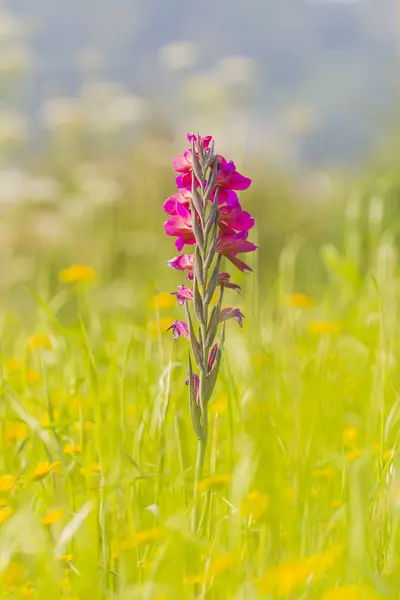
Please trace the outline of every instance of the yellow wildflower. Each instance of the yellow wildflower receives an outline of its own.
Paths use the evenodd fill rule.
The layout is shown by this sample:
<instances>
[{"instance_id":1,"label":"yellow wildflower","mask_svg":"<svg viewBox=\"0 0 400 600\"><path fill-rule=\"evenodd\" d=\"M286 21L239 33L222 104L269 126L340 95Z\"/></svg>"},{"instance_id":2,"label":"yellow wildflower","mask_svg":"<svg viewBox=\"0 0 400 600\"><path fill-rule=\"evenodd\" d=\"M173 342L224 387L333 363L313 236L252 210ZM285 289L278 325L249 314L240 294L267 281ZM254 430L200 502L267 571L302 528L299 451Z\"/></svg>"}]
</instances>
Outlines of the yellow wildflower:
<instances>
[{"instance_id":1,"label":"yellow wildflower","mask_svg":"<svg viewBox=\"0 0 400 600\"><path fill-rule=\"evenodd\" d=\"M333 471L332 467L326 467L324 468L319 468L315 469L312 471L312 475L314 478L323 479L330 479L333 475Z\"/></svg>"},{"instance_id":2,"label":"yellow wildflower","mask_svg":"<svg viewBox=\"0 0 400 600\"><path fill-rule=\"evenodd\" d=\"M21 596L24 597L33 597L37 595L37 590L28 586L23 586L20 590Z\"/></svg>"},{"instance_id":3,"label":"yellow wildflower","mask_svg":"<svg viewBox=\"0 0 400 600\"><path fill-rule=\"evenodd\" d=\"M297 561L283 563L274 568L269 569L263 578L259 579L256 583L258 589L261 594L275 594L279 597L285 596L291 593L297 589L306 586L310 579L319 577L329 570L334 564L344 549L339 546L335 546L322 554L304 558Z\"/></svg>"},{"instance_id":4,"label":"yellow wildflower","mask_svg":"<svg viewBox=\"0 0 400 600\"><path fill-rule=\"evenodd\" d=\"M44 349L50 349L53 347L53 343L52 338L49 334L45 333L39 333L33 335L29 337L26 343L26 346L28 350L32 351Z\"/></svg>"},{"instance_id":5,"label":"yellow wildflower","mask_svg":"<svg viewBox=\"0 0 400 600\"><path fill-rule=\"evenodd\" d=\"M206 477L197 483L197 489L200 491L206 491L211 488L219 487L223 487L231 481L231 475L227 475L221 474L223 475L215 475Z\"/></svg>"},{"instance_id":6,"label":"yellow wildflower","mask_svg":"<svg viewBox=\"0 0 400 600\"><path fill-rule=\"evenodd\" d=\"M92 463L86 467L80 467L79 471L83 476L88 475L92 473L99 473L100 471L100 466L98 463L94 462Z\"/></svg>"},{"instance_id":7,"label":"yellow wildflower","mask_svg":"<svg viewBox=\"0 0 400 600\"><path fill-rule=\"evenodd\" d=\"M348 463L352 462L357 459L361 457L365 452L365 450L363 449L356 449L352 451L349 451L346 455L346 460Z\"/></svg>"},{"instance_id":8,"label":"yellow wildflower","mask_svg":"<svg viewBox=\"0 0 400 600\"><path fill-rule=\"evenodd\" d=\"M26 374L26 380L28 384L40 384L42 380L41 374L36 370L34 369L29 369Z\"/></svg>"},{"instance_id":9,"label":"yellow wildflower","mask_svg":"<svg viewBox=\"0 0 400 600\"><path fill-rule=\"evenodd\" d=\"M122 547L123 550L131 550L143 545L148 544L161 538L163 532L161 528L154 528L156 529L145 530L134 533L132 536L123 542Z\"/></svg>"},{"instance_id":10,"label":"yellow wildflower","mask_svg":"<svg viewBox=\"0 0 400 600\"><path fill-rule=\"evenodd\" d=\"M69 443L63 448L65 454L74 454L79 453L82 451L82 447L80 444L74 445L70 443Z\"/></svg>"},{"instance_id":11,"label":"yellow wildflower","mask_svg":"<svg viewBox=\"0 0 400 600\"><path fill-rule=\"evenodd\" d=\"M209 582L217 576L227 572L229 572L236 568L240 563L240 555L237 553L231 553L218 556L213 560L210 563L207 569L204 573L188 576L185 580L185 584L192 585L204 582Z\"/></svg>"},{"instance_id":12,"label":"yellow wildflower","mask_svg":"<svg viewBox=\"0 0 400 600\"><path fill-rule=\"evenodd\" d=\"M12 475L5 474L7 475L0 476L0 492L8 492L12 490L15 485L16 481L15 477Z\"/></svg>"},{"instance_id":13,"label":"yellow wildflower","mask_svg":"<svg viewBox=\"0 0 400 600\"><path fill-rule=\"evenodd\" d=\"M133 405L127 405L125 408L125 413L128 418L133 419L137 416L137 406Z\"/></svg>"},{"instance_id":14,"label":"yellow wildflower","mask_svg":"<svg viewBox=\"0 0 400 600\"><path fill-rule=\"evenodd\" d=\"M343 431L342 438L342 442L345 447L352 447L356 446L359 437L359 433L357 429L354 427L348 427Z\"/></svg>"},{"instance_id":15,"label":"yellow wildflower","mask_svg":"<svg viewBox=\"0 0 400 600\"><path fill-rule=\"evenodd\" d=\"M169 327L172 323L173 319L169 317L162 317L158 320L150 321L149 325L149 329L150 333L153 338L157 338L160 334L165 332Z\"/></svg>"},{"instance_id":16,"label":"yellow wildflower","mask_svg":"<svg viewBox=\"0 0 400 600\"><path fill-rule=\"evenodd\" d=\"M21 362L18 358L12 357L6 359L6 363L5 366L8 373L12 373L17 372L21 370Z\"/></svg>"},{"instance_id":17,"label":"yellow wildflower","mask_svg":"<svg viewBox=\"0 0 400 600\"><path fill-rule=\"evenodd\" d=\"M282 301L283 306L297 308L312 308L315 304L312 298L302 293L294 293L283 296Z\"/></svg>"},{"instance_id":18,"label":"yellow wildflower","mask_svg":"<svg viewBox=\"0 0 400 600\"><path fill-rule=\"evenodd\" d=\"M158 310L171 308L171 307L175 306L176 302L174 296L167 292L161 292L152 297L149 302L149 308L154 309L158 309Z\"/></svg>"},{"instance_id":19,"label":"yellow wildflower","mask_svg":"<svg viewBox=\"0 0 400 600\"><path fill-rule=\"evenodd\" d=\"M352 585L341 587L331 590L324 594L321 600L379 600L380 596L374 592L374 591L370 586L366 585Z\"/></svg>"},{"instance_id":20,"label":"yellow wildflower","mask_svg":"<svg viewBox=\"0 0 400 600\"><path fill-rule=\"evenodd\" d=\"M34 470L31 476L33 480L38 481L43 479L53 470L58 473L61 465L60 461L56 461L52 463L47 462L49 461L45 461L39 463L38 467Z\"/></svg>"},{"instance_id":21,"label":"yellow wildflower","mask_svg":"<svg viewBox=\"0 0 400 600\"><path fill-rule=\"evenodd\" d=\"M228 405L228 396L225 394L221 394L214 400L216 401L211 402L210 407L209 407L211 412L214 413L222 414L226 413Z\"/></svg>"},{"instance_id":22,"label":"yellow wildflower","mask_svg":"<svg viewBox=\"0 0 400 600\"><path fill-rule=\"evenodd\" d=\"M342 504L341 500L337 499L336 499L332 501L331 506L332 508L337 509L341 507L342 505Z\"/></svg>"},{"instance_id":23,"label":"yellow wildflower","mask_svg":"<svg viewBox=\"0 0 400 600\"><path fill-rule=\"evenodd\" d=\"M342 324L338 322L332 321L315 321L310 323L309 328L310 333L314 335L332 334L336 334L340 332L342 328Z\"/></svg>"},{"instance_id":24,"label":"yellow wildflower","mask_svg":"<svg viewBox=\"0 0 400 600\"><path fill-rule=\"evenodd\" d=\"M73 560L74 556L71 554L65 554L63 555L58 557L58 561L59 560L63 562L69 562Z\"/></svg>"},{"instance_id":25,"label":"yellow wildflower","mask_svg":"<svg viewBox=\"0 0 400 600\"><path fill-rule=\"evenodd\" d=\"M56 523L62 520L64 516L65 510L61 507L59 507L48 512L42 519L42 524L45 525L51 525Z\"/></svg>"},{"instance_id":26,"label":"yellow wildflower","mask_svg":"<svg viewBox=\"0 0 400 600\"><path fill-rule=\"evenodd\" d=\"M290 487L285 487L283 491L283 496L285 500L291 504L295 504L296 500L296 495L294 490Z\"/></svg>"},{"instance_id":27,"label":"yellow wildflower","mask_svg":"<svg viewBox=\"0 0 400 600\"><path fill-rule=\"evenodd\" d=\"M14 562L10 562L6 568L0 576L0 583L5 586L9 586L14 585L21 581L23 577L25 571L24 566L20 563Z\"/></svg>"},{"instance_id":28,"label":"yellow wildflower","mask_svg":"<svg viewBox=\"0 0 400 600\"><path fill-rule=\"evenodd\" d=\"M6 430L6 439L9 441L19 441L25 439L29 434L29 428L24 422L10 422L6 423L5 432Z\"/></svg>"},{"instance_id":29,"label":"yellow wildflower","mask_svg":"<svg viewBox=\"0 0 400 600\"><path fill-rule=\"evenodd\" d=\"M242 502L240 506L240 513L242 517L246 518L250 518L254 521L260 520L265 514L268 507L269 501L269 497L255 490L247 495Z\"/></svg>"},{"instance_id":30,"label":"yellow wildflower","mask_svg":"<svg viewBox=\"0 0 400 600\"><path fill-rule=\"evenodd\" d=\"M0 525L4 524L12 515L14 511L13 510L10 506L6 506L2 508L0 508Z\"/></svg>"},{"instance_id":31,"label":"yellow wildflower","mask_svg":"<svg viewBox=\"0 0 400 600\"><path fill-rule=\"evenodd\" d=\"M95 280L96 276L94 269L90 266L80 264L76 264L69 267L61 271L59 275L59 280L64 283L91 283Z\"/></svg>"}]
</instances>

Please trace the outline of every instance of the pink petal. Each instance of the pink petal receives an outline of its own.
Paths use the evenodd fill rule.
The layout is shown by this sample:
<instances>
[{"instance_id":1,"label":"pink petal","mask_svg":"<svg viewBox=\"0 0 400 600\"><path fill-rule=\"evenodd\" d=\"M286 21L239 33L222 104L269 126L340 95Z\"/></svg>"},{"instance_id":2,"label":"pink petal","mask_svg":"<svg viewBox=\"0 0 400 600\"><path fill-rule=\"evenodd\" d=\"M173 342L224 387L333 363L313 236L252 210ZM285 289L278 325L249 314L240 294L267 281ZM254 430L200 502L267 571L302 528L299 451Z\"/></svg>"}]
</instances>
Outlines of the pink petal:
<instances>
[{"instance_id":1,"label":"pink petal","mask_svg":"<svg viewBox=\"0 0 400 600\"><path fill-rule=\"evenodd\" d=\"M243 325L243 320L244 316L240 309L236 307L229 307L221 310L220 317L220 322L222 322L234 318L238 323L241 328Z\"/></svg>"},{"instance_id":2,"label":"pink petal","mask_svg":"<svg viewBox=\"0 0 400 600\"><path fill-rule=\"evenodd\" d=\"M223 255L229 260L242 272L247 274L253 271L249 265L248 265L240 259L235 256L227 254Z\"/></svg>"},{"instance_id":3,"label":"pink petal","mask_svg":"<svg viewBox=\"0 0 400 600\"><path fill-rule=\"evenodd\" d=\"M193 254L182 254L178 256L171 259L166 264L171 268L182 271L192 271L193 267L193 258L194 260Z\"/></svg>"},{"instance_id":4,"label":"pink petal","mask_svg":"<svg viewBox=\"0 0 400 600\"><path fill-rule=\"evenodd\" d=\"M192 150L186 150L183 155L178 155L174 157L172 162L174 170L181 173L186 173L192 170Z\"/></svg>"}]
</instances>

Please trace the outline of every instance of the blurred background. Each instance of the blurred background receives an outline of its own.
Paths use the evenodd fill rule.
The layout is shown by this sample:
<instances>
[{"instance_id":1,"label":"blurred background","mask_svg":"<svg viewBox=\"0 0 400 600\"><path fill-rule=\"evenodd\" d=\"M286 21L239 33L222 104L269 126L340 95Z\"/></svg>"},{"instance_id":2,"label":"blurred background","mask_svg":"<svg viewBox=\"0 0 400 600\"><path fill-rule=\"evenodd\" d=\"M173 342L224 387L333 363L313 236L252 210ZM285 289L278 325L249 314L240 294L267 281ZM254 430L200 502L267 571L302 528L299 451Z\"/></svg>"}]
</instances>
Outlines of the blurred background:
<instances>
[{"instance_id":1,"label":"blurred background","mask_svg":"<svg viewBox=\"0 0 400 600\"><path fill-rule=\"evenodd\" d=\"M200 3L157 0L69 0L3 0L0 4L0 75L2 104L0 112L0 246L2 254L0 288L13 299L13 283L23 281L47 286L50 294L57 284L55 275L65 264L86 263L101 271L101 279L118 285L120 301L131 305L131 278L144 284L135 293L169 289L171 274L163 265L174 253L173 241L164 237L162 202L175 191L171 157L185 148L187 130L215 135L218 150L237 162L238 169L255 180L252 189L243 196L243 203L258 217L256 235L260 244L258 282L262 288L276 269L281 249L288 243L302 249L296 276L309 291L323 281L323 271L315 251L324 242L340 242L348 199L357 197L362 222L363 200L376 196L389 198L388 221L398 214L397 142L399 49L397 0L205 0Z\"/></svg>"}]
</instances>

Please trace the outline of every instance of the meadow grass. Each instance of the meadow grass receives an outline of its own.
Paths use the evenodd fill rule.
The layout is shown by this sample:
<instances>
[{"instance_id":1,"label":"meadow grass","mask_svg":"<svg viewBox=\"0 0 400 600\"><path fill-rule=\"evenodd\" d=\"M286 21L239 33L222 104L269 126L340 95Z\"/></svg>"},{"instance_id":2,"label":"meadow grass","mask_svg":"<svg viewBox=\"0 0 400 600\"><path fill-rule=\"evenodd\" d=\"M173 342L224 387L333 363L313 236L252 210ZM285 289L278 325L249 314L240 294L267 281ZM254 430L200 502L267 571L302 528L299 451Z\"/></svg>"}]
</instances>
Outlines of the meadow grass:
<instances>
[{"instance_id":1,"label":"meadow grass","mask_svg":"<svg viewBox=\"0 0 400 600\"><path fill-rule=\"evenodd\" d=\"M90 210L89 217L73 216L73 227L43 247L24 235L38 217L26 207L10 210L7 224L24 238L8 244L8 277L2 280L0 435L0 597L77 600L250 599L370 600L399 597L400 577L399 385L398 362L400 335L398 320L400 284L394 222L383 228L384 199L349 199L339 247L326 244L317 252L290 235L289 224L280 216L287 244L278 251L275 271L267 271L263 253L270 242L263 232L270 215L259 198L254 200L258 214L260 251L253 278L235 278L243 287L242 296L225 298L227 305L238 303L246 316L244 328L229 327L220 379L210 407L210 440L203 479L199 482L200 510L198 534L190 531L196 445L189 414L187 380L187 346L184 338L174 342L165 330L181 313L169 291L175 290L180 277L163 266L173 253L172 244L161 240L161 205L168 192L155 182L149 196L147 176L142 174L134 205ZM128 218L137 222L132 232L125 223ZM77 183L66 182L70 194ZM65 211L59 221L67 228ZM302 262L301 252L313 257Z\"/></svg>"}]
</instances>

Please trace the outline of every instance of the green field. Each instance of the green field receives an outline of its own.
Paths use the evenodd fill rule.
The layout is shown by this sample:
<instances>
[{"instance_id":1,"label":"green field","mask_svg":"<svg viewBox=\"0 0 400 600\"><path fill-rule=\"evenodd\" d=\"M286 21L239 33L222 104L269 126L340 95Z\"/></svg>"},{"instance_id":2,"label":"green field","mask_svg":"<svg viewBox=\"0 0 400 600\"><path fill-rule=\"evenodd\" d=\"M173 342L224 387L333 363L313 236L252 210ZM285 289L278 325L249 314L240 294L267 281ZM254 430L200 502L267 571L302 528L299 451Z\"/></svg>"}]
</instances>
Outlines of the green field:
<instances>
[{"instance_id":1,"label":"green field","mask_svg":"<svg viewBox=\"0 0 400 600\"><path fill-rule=\"evenodd\" d=\"M255 241L261 246L250 262L255 273L233 277L244 288L240 297L227 290L225 304L240 306L246 317L243 329L229 322L219 382L210 405L210 438L204 476L197 486L201 507L198 532L191 529L196 443L189 415L187 380L187 340L173 341L166 328L184 315L171 294L184 279L164 265L177 252L164 234L162 204L174 190L174 176L169 165L173 152L171 145L153 138L125 159L87 158L87 149L71 147L66 139L56 140L49 156L37 159L17 201L1 204L0 241L1 354L0 423L0 597L77 600L261 599L367 600L400 598L399 368L400 332L399 322L400 278L397 255L398 197L396 177L389 173L333 177L329 197L308 197L283 175L266 173L263 159L243 161L255 185L243 197L243 205L256 215Z\"/></svg>"}]
</instances>

